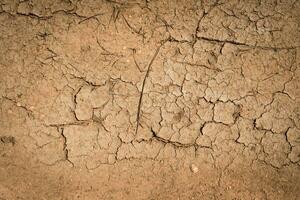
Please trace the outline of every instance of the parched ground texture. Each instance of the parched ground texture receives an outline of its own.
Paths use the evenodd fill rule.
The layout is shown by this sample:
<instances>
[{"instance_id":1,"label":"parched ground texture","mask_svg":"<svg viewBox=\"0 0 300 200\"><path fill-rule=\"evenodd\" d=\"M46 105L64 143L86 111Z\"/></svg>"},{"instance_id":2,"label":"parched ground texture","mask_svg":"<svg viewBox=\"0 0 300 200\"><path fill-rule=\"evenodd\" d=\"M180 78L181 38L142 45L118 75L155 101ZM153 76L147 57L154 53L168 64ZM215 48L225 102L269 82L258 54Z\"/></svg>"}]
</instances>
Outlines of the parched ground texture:
<instances>
[{"instance_id":1,"label":"parched ground texture","mask_svg":"<svg viewBox=\"0 0 300 200\"><path fill-rule=\"evenodd\" d=\"M278 199L295 200L300 199L300 1L296 0L227 0L221 1L193 0L25 0L0 0L0 200L24 199L28 200L117 199L138 199L149 200L172 199L187 199L274 200Z\"/></svg>"}]
</instances>

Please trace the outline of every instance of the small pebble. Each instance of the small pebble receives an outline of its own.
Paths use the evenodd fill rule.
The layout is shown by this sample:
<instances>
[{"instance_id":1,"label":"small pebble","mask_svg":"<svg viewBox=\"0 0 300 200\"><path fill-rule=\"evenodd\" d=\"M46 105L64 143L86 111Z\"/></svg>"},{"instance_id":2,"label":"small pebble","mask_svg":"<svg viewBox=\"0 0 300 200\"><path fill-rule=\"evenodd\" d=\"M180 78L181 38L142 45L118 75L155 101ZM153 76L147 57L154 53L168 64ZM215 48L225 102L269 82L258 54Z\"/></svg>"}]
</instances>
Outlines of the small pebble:
<instances>
[{"instance_id":1,"label":"small pebble","mask_svg":"<svg viewBox=\"0 0 300 200\"><path fill-rule=\"evenodd\" d=\"M191 79L191 75L192 74L188 73L186 75L186 80L190 80Z\"/></svg>"},{"instance_id":2,"label":"small pebble","mask_svg":"<svg viewBox=\"0 0 300 200\"><path fill-rule=\"evenodd\" d=\"M21 103L18 102L17 105L19 107L21 107Z\"/></svg>"},{"instance_id":3,"label":"small pebble","mask_svg":"<svg viewBox=\"0 0 300 200\"><path fill-rule=\"evenodd\" d=\"M197 173L199 171L198 167L194 164L192 164L190 168L192 169L190 170L194 173Z\"/></svg>"}]
</instances>

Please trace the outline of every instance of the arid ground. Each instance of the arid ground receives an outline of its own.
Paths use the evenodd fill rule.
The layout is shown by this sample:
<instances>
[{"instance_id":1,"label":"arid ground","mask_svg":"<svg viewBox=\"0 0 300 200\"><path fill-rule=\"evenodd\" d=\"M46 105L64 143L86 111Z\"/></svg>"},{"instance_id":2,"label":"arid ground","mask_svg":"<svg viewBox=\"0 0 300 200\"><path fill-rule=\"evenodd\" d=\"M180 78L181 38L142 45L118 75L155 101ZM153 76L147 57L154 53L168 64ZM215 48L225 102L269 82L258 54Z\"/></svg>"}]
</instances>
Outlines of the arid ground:
<instances>
[{"instance_id":1,"label":"arid ground","mask_svg":"<svg viewBox=\"0 0 300 200\"><path fill-rule=\"evenodd\" d=\"M300 0L292 0L127 0L0 0L0 200L170 200L300 200Z\"/></svg>"}]
</instances>

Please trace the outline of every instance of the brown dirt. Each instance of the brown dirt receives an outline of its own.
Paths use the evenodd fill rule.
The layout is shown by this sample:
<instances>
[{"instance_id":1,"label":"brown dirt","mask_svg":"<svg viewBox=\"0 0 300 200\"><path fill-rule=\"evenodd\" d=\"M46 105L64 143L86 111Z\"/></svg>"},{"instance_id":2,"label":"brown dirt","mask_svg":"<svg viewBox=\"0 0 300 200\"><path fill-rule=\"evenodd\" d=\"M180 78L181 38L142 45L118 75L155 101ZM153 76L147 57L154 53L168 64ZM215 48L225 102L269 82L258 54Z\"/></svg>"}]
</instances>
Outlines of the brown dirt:
<instances>
[{"instance_id":1,"label":"brown dirt","mask_svg":"<svg viewBox=\"0 0 300 200\"><path fill-rule=\"evenodd\" d=\"M202 199L259 200L300 199L300 1L294 0L279 1L267 0L263 1L153 0L0 0L0 200L24 199L28 200L111 199L140 199L149 200L172 199Z\"/></svg>"}]
</instances>

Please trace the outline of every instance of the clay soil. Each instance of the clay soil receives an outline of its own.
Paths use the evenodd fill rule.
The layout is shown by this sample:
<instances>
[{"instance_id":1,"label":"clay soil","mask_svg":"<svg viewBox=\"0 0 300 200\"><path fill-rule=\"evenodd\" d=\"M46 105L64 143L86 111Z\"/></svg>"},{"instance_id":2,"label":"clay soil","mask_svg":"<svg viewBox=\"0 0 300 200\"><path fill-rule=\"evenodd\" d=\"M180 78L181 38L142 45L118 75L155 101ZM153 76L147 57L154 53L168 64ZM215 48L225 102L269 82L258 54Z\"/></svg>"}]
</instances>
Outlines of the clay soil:
<instances>
[{"instance_id":1,"label":"clay soil","mask_svg":"<svg viewBox=\"0 0 300 200\"><path fill-rule=\"evenodd\" d=\"M0 0L0 200L132 200L190 200L300 200L300 0L229 0L32 0Z\"/></svg>"}]
</instances>

